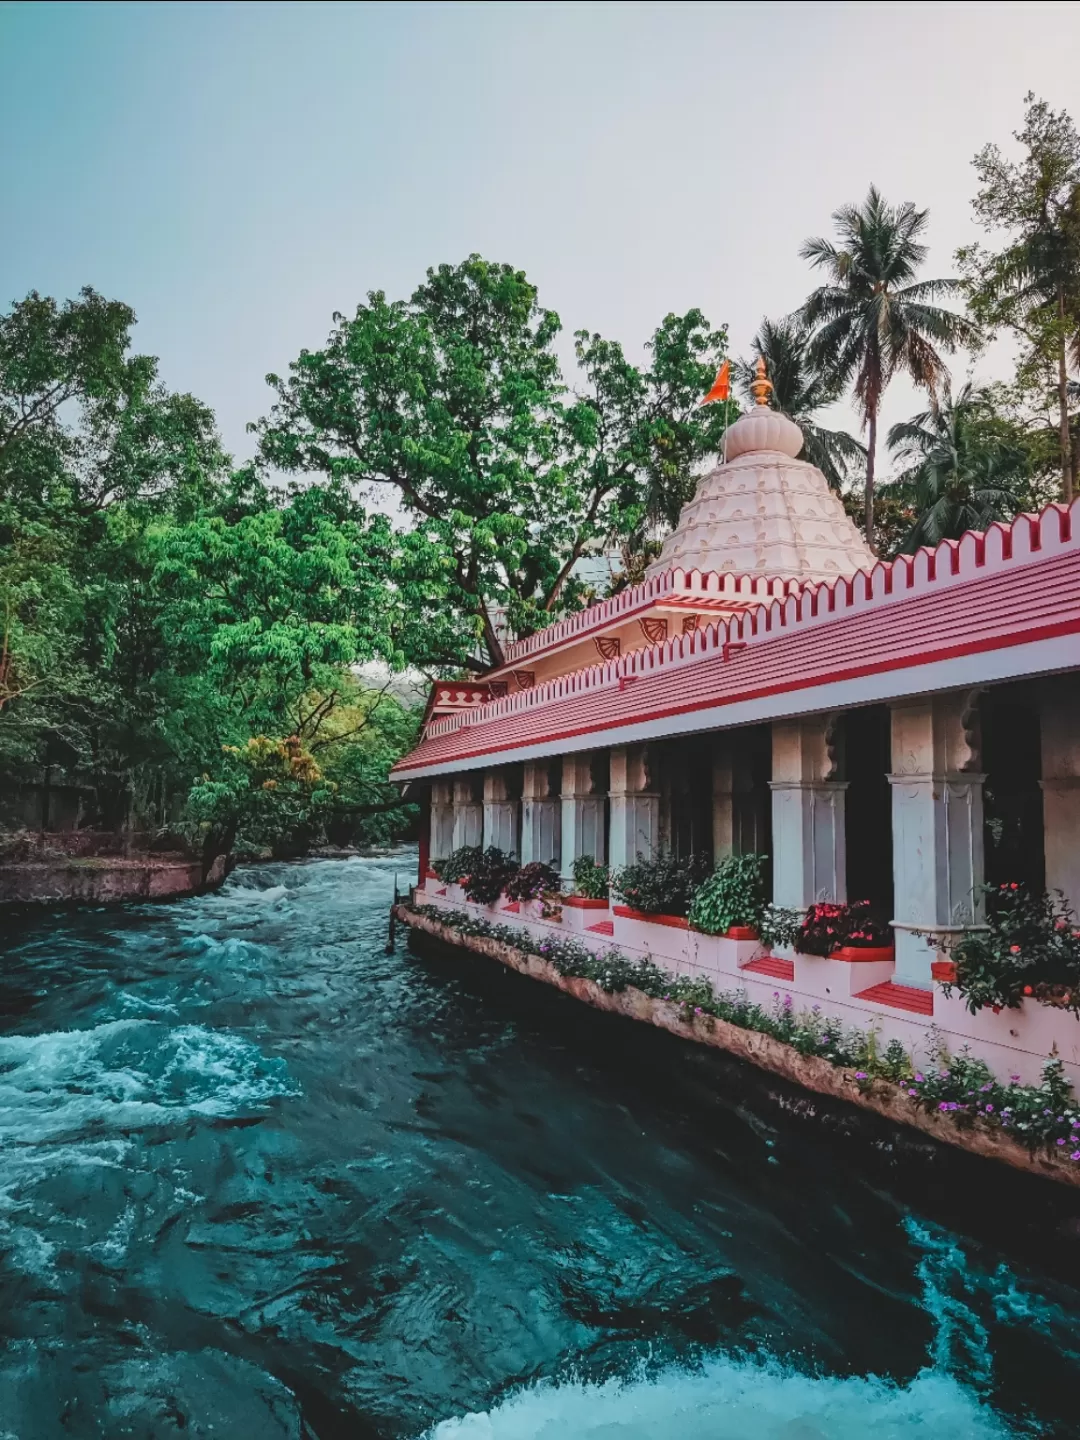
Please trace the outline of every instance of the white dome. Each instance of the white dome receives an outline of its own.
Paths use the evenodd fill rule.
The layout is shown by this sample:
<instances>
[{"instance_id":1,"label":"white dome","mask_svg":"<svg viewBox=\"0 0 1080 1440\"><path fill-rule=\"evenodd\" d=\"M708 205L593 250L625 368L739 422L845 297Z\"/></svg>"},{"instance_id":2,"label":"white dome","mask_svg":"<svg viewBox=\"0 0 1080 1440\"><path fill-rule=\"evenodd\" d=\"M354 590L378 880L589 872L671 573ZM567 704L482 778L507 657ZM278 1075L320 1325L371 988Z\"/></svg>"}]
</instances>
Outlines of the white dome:
<instances>
[{"instance_id":1,"label":"white dome","mask_svg":"<svg viewBox=\"0 0 1080 1440\"><path fill-rule=\"evenodd\" d=\"M682 509L676 529L665 540L660 556L645 572L650 576L674 568L827 581L872 566L875 558L819 468L794 458L802 448L803 434L791 419L763 403L771 387L764 378L764 368L759 361L755 408L732 425L727 434L727 460L700 479L694 498Z\"/></svg>"}]
</instances>

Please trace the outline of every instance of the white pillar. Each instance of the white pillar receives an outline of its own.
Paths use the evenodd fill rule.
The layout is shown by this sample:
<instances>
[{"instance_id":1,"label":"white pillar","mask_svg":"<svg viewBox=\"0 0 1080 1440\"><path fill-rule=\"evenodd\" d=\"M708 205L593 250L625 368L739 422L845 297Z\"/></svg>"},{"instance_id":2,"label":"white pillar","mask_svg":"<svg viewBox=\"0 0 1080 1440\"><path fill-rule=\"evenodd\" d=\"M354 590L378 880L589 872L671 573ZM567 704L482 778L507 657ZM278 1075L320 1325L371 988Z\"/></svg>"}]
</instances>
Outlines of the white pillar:
<instances>
[{"instance_id":1,"label":"white pillar","mask_svg":"<svg viewBox=\"0 0 1080 1440\"><path fill-rule=\"evenodd\" d=\"M572 882L573 861L584 856L590 857L598 864L606 863L605 822L605 796L595 790L593 771L593 753L579 752L563 757L561 791L561 878L564 884Z\"/></svg>"},{"instance_id":2,"label":"white pillar","mask_svg":"<svg viewBox=\"0 0 1080 1440\"><path fill-rule=\"evenodd\" d=\"M509 776L506 769L489 770L484 776L483 831L483 844L485 848L493 846L509 854L517 855L519 847L518 826L519 804L509 785Z\"/></svg>"},{"instance_id":3,"label":"white pillar","mask_svg":"<svg viewBox=\"0 0 1080 1440\"><path fill-rule=\"evenodd\" d=\"M984 866L983 789L975 696L953 693L892 706L892 809L896 962L896 980L929 989L934 952L926 942L926 933L949 935L982 922Z\"/></svg>"},{"instance_id":4,"label":"white pillar","mask_svg":"<svg viewBox=\"0 0 1080 1440\"><path fill-rule=\"evenodd\" d=\"M521 863L539 862L551 864L558 868L560 862L562 818L560 798L553 788L551 762L544 760L525 763L522 794Z\"/></svg>"},{"instance_id":5,"label":"white pillar","mask_svg":"<svg viewBox=\"0 0 1080 1440\"><path fill-rule=\"evenodd\" d=\"M454 848L454 789L452 781L435 781L432 786L430 821L430 858L432 862L446 858Z\"/></svg>"},{"instance_id":6,"label":"white pillar","mask_svg":"<svg viewBox=\"0 0 1080 1440\"><path fill-rule=\"evenodd\" d=\"M773 899L775 904L801 909L822 901L846 901L845 782L836 778L837 765L832 740L832 716L813 716L773 723L772 729L772 782Z\"/></svg>"},{"instance_id":7,"label":"white pillar","mask_svg":"<svg viewBox=\"0 0 1080 1440\"><path fill-rule=\"evenodd\" d=\"M1068 675L1043 682L1040 715L1046 889L1050 892L1061 891L1074 911L1080 912L1080 676Z\"/></svg>"},{"instance_id":8,"label":"white pillar","mask_svg":"<svg viewBox=\"0 0 1080 1440\"><path fill-rule=\"evenodd\" d=\"M634 863L639 854L644 858L652 856L659 846L660 796L653 788L648 752L644 745L612 748L610 759L610 863L617 868Z\"/></svg>"},{"instance_id":9,"label":"white pillar","mask_svg":"<svg viewBox=\"0 0 1080 1440\"><path fill-rule=\"evenodd\" d=\"M477 798L478 778L472 774L455 779L453 786L454 817L453 822L453 850L466 846L477 846L483 842L483 806Z\"/></svg>"}]
</instances>

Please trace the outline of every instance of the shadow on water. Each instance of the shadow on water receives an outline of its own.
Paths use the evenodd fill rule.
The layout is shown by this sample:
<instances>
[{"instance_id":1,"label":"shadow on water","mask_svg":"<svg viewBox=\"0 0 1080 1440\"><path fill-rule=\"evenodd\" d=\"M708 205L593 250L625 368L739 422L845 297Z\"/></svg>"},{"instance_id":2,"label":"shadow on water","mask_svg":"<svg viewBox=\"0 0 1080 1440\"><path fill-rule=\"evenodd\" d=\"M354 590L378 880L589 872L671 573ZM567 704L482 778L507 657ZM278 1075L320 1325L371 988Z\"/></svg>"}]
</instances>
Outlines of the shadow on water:
<instances>
[{"instance_id":1,"label":"shadow on water","mask_svg":"<svg viewBox=\"0 0 1080 1440\"><path fill-rule=\"evenodd\" d=\"M1073 1195L996 1169L642 1026L597 1013L498 966L428 942L383 953L392 881L415 861L404 856L262 867L237 874L221 894L177 905L21 920L0 943L0 1440L84 1436L448 1437L695 1436L846 1440L849 1435L964 1437L1074 1434L1080 1268Z\"/></svg>"}]
</instances>

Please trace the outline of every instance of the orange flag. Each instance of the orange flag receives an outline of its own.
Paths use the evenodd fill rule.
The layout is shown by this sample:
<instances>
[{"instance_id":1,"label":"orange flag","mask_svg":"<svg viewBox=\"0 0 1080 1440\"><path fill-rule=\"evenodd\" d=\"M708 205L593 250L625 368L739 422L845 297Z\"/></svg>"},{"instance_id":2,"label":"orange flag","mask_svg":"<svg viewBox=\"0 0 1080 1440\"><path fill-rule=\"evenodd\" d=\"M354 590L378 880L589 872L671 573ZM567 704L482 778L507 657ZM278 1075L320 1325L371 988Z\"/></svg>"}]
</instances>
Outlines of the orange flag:
<instances>
[{"instance_id":1,"label":"orange flag","mask_svg":"<svg viewBox=\"0 0 1080 1440\"><path fill-rule=\"evenodd\" d=\"M730 362L725 360L719 371L711 389L698 404L703 405L718 401L726 401L730 394Z\"/></svg>"}]
</instances>

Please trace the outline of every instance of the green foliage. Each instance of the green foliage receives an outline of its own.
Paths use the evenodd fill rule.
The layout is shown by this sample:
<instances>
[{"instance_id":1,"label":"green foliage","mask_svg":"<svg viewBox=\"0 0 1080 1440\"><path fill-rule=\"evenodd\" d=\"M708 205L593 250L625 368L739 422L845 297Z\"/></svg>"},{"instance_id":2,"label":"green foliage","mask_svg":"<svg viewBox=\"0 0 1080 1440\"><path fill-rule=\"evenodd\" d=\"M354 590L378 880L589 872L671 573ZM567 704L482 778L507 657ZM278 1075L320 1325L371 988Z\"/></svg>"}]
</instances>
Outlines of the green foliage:
<instances>
[{"instance_id":1,"label":"green foliage","mask_svg":"<svg viewBox=\"0 0 1080 1440\"><path fill-rule=\"evenodd\" d=\"M843 947L867 949L892 946L892 931L873 916L868 900L844 903L820 902L811 907L802 922L794 942L796 948L800 953L826 957Z\"/></svg>"},{"instance_id":2,"label":"green foliage","mask_svg":"<svg viewBox=\"0 0 1080 1440\"><path fill-rule=\"evenodd\" d=\"M947 384L939 403L890 429L887 444L899 460L910 462L893 487L897 494L909 500L915 519L898 549L909 554L924 545L934 546L946 539L957 539L968 529L985 530L994 520L1008 520L1031 505L1032 449L1027 437L995 410L991 394L966 384L955 397Z\"/></svg>"},{"instance_id":3,"label":"green foliage","mask_svg":"<svg viewBox=\"0 0 1080 1440\"><path fill-rule=\"evenodd\" d=\"M937 296L957 289L955 280L920 280L916 278L927 251L922 238L929 214L908 202L891 208L873 185L861 206L846 204L833 213L838 242L813 237L802 245L801 255L826 273L827 281L810 295L800 313L800 320L811 332L807 358L830 383L843 390L850 384L868 429L864 521L867 543L874 548L874 505L877 423L883 394L896 373L904 373L933 394L947 375L940 352L974 341L977 331L966 318L932 303Z\"/></svg>"},{"instance_id":4,"label":"green foliage","mask_svg":"<svg viewBox=\"0 0 1080 1440\"><path fill-rule=\"evenodd\" d=\"M585 899L607 899L609 894L609 872L607 867L597 863L593 856L580 856L573 862L572 869L574 892Z\"/></svg>"},{"instance_id":5,"label":"green foliage","mask_svg":"<svg viewBox=\"0 0 1080 1440\"><path fill-rule=\"evenodd\" d=\"M619 345L581 330L575 340L581 383L573 396L567 390L555 350L560 318L540 306L536 290L520 271L472 256L460 265L434 268L406 302L373 291L350 318L339 314L325 346L294 361L287 377L270 376L279 401L258 428L263 458L282 470L394 495L413 525L400 540L402 573L441 621L430 643L433 663L479 667L478 647L496 664L503 656L492 615L503 609L511 632L523 636L582 604L583 592L572 572L577 558L613 540L636 544L643 526L656 517L672 518L692 491L694 463L719 447L726 407L697 407L724 353L725 331L713 331L698 310L666 318L651 340L647 368L632 366Z\"/></svg>"},{"instance_id":6,"label":"green foliage","mask_svg":"<svg viewBox=\"0 0 1080 1440\"><path fill-rule=\"evenodd\" d=\"M986 888L989 929L967 931L949 952L957 971L956 987L972 1014L987 1006L995 1008L1018 1007L1026 997L1080 1014L1080 934L1075 917L1063 898L1034 893L1017 884ZM953 986L946 981L947 993Z\"/></svg>"},{"instance_id":7,"label":"green foliage","mask_svg":"<svg viewBox=\"0 0 1080 1440\"><path fill-rule=\"evenodd\" d=\"M469 899L479 904L493 904L498 900L519 868L515 859L495 846L489 846L476 856L468 874L462 877L461 883Z\"/></svg>"},{"instance_id":8,"label":"green foliage","mask_svg":"<svg viewBox=\"0 0 1080 1440\"><path fill-rule=\"evenodd\" d=\"M1057 112L1029 92L1025 99L1024 126L1013 136L1023 149L1020 161L1007 160L996 144L987 145L973 160L980 186L972 206L985 229L1006 238L1002 248L989 251L978 245L963 248L957 255L972 312L989 334L1004 329L1011 331L1021 346L1016 382L1039 407L1056 414L1058 464L1062 499L1071 500L1076 485L1080 456L1074 455L1070 419L1069 365L1080 366L1080 135L1067 112Z\"/></svg>"},{"instance_id":9,"label":"green foliage","mask_svg":"<svg viewBox=\"0 0 1080 1440\"><path fill-rule=\"evenodd\" d=\"M551 865L538 861L534 861L522 866L513 873L505 884L505 892L512 901L529 901L558 894L560 883L559 875Z\"/></svg>"},{"instance_id":10,"label":"green foliage","mask_svg":"<svg viewBox=\"0 0 1080 1440\"><path fill-rule=\"evenodd\" d=\"M191 396L169 394L158 381L156 360L131 353L131 309L88 290L65 306L33 294L0 317L0 793L14 776L34 779L43 765L79 784L86 796L84 822L103 829L188 831L212 845L236 833L242 845L291 847L326 837L387 838L416 814L385 781L388 767L412 743L417 719L391 697L358 687L350 667L376 655L392 665L426 661L443 623L438 605L424 607L404 544L383 517L368 517L340 485L284 493L248 471L231 474L209 411ZM317 757L325 782L311 787L254 784L249 745L292 743Z\"/></svg>"},{"instance_id":11,"label":"green foliage","mask_svg":"<svg viewBox=\"0 0 1080 1440\"><path fill-rule=\"evenodd\" d=\"M794 946L805 918L805 913L799 909L769 904L763 908L758 925L759 935L765 946Z\"/></svg>"},{"instance_id":12,"label":"green foliage","mask_svg":"<svg viewBox=\"0 0 1080 1440\"><path fill-rule=\"evenodd\" d=\"M631 908L650 914L663 914L681 917L687 916L695 893L709 873L708 861L702 856L677 857L669 854L658 854L646 859L639 855L635 863L613 872L610 879L611 890Z\"/></svg>"},{"instance_id":13,"label":"green foliage","mask_svg":"<svg viewBox=\"0 0 1080 1440\"><path fill-rule=\"evenodd\" d=\"M925 1071L917 1068L899 1040L890 1041L882 1054L876 1032L846 1028L839 1018L824 1016L817 1005L809 1011L797 1011L790 995L775 994L771 1008L752 1002L745 991L716 992L707 979L669 974L647 957L631 960L614 950L596 953L578 942L562 938L537 939L521 927L490 922L432 906L418 906L414 911L467 936L485 936L546 960L563 976L590 979L609 994L633 988L650 998L677 1006L684 1021L706 1025L713 1019L770 1036L806 1056L812 1056L849 1071L864 1094L883 1084L893 1085L918 1106L963 1125L1003 1131L1034 1150L1043 1146L1062 1158L1080 1163L1080 1111L1059 1057L1047 1058L1040 1085L1022 1085L1014 1075L1006 1085L996 1080L986 1064L963 1052L955 1058L939 1047Z\"/></svg>"},{"instance_id":14,"label":"green foliage","mask_svg":"<svg viewBox=\"0 0 1080 1440\"><path fill-rule=\"evenodd\" d=\"M765 880L766 856L749 853L728 856L700 886L694 894L688 917L692 927L707 934L723 934L733 926L759 927L766 905Z\"/></svg>"}]
</instances>

